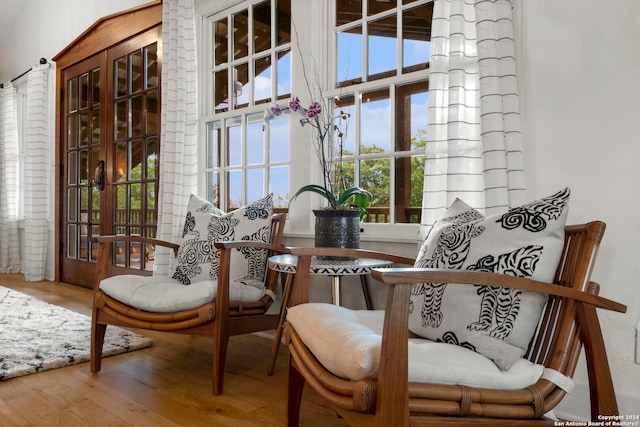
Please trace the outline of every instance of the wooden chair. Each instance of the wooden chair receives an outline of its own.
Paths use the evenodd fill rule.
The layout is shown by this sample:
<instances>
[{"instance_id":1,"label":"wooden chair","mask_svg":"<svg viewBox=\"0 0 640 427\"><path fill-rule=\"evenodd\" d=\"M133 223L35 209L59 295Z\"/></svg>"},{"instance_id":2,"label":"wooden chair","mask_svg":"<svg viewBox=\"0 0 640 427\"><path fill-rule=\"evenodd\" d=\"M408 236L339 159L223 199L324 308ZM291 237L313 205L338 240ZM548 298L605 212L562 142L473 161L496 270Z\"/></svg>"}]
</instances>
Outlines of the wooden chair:
<instances>
[{"instance_id":1,"label":"wooden chair","mask_svg":"<svg viewBox=\"0 0 640 427\"><path fill-rule=\"evenodd\" d=\"M256 302L229 301L229 278L231 258L231 251L243 247L266 248L270 254L281 253L287 250L281 246L285 219L285 214L276 214L272 216L270 243L244 241L215 243L216 247L221 250L217 286L217 295L215 300L191 309L172 313L156 313L140 310L122 303L108 295L99 288L100 282L108 276L109 267L112 261L113 242L138 242L148 245L160 245L170 248L177 254L179 245L154 239L125 236L103 236L94 238L99 243L97 272L94 287L91 345L91 372L99 372L101 368L102 350L106 326L111 325L195 335L213 336L213 394L218 395L222 393L226 352L230 336L275 329L278 321L279 314L266 314L273 301L277 286L278 274L267 270L265 280L266 294Z\"/></svg>"},{"instance_id":2,"label":"wooden chair","mask_svg":"<svg viewBox=\"0 0 640 427\"><path fill-rule=\"evenodd\" d=\"M518 390L501 390L455 385L408 382L408 311L411 283L437 283L480 284L544 292L550 296L537 331L524 358L572 378L580 352L584 346L589 376L592 419L597 420L598 415L618 415L618 410L601 330L596 312L596 307L625 313L626 306L598 296L598 285L589 280L605 225L600 221L586 224L566 227L564 251L553 284L484 272L406 268L381 269L373 271L373 277L389 287L384 316L380 362L377 378L355 381L341 379L324 368L301 339L291 324L287 324L285 334L290 353L287 418L289 426L298 426L301 397L305 380L352 425L398 426L417 425L486 425L507 424L511 425L554 424L545 415L559 403L567 392L547 379L541 379L531 386ZM359 250L330 250L298 251L292 247L292 254L299 256L299 273L313 254L359 256ZM296 276L294 300L306 302L306 282L309 277ZM370 251L365 257L374 257Z\"/></svg>"}]
</instances>

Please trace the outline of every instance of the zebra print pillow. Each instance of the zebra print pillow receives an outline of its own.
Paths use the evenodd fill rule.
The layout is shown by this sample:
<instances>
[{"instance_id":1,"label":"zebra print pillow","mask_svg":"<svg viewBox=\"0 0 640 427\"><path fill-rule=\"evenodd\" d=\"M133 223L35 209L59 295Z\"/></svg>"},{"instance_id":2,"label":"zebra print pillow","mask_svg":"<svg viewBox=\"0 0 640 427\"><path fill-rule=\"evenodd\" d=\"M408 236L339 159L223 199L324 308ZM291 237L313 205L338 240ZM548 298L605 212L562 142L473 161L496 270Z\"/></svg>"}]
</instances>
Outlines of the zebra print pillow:
<instances>
[{"instance_id":1,"label":"zebra print pillow","mask_svg":"<svg viewBox=\"0 0 640 427\"><path fill-rule=\"evenodd\" d=\"M570 190L566 188L551 196L509 210L505 213L485 217L458 198L431 228L415 262L415 267L462 269L494 272L552 282L562 251ZM487 286L453 286L441 283L429 283L412 286L409 326L413 333L431 340L450 343L469 348L493 360L502 370L507 370L524 354L538 324L547 296L539 293Z\"/></svg>"},{"instance_id":2,"label":"zebra print pillow","mask_svg":"<svg viewBox=\"0 0 640 427\"><path fill-rule=\"evenodd\" d=\"M183 231L182 242L176 258L176 265L171 275L172 278L185 285L204 280L217 280L218 274L219 252L212 244L217 241L247 240L252 241L269 242L270 236L273 195L269 195L250 204L226 214L207 201L195 195L191 195ZM245 249L232 252L230 279L245 280L249 284L256 286L263 285L267 252L263 250Z\"/></svg>"}]
</instances>

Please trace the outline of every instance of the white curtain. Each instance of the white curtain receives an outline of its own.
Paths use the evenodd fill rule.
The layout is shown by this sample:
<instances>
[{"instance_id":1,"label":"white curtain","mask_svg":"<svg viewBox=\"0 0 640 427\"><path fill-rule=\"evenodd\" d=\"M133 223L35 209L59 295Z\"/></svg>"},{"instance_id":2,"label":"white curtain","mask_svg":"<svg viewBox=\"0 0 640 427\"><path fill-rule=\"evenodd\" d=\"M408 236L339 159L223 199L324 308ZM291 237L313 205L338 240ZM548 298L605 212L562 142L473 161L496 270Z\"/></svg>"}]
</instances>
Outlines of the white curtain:
<instances>
[{"instance_id":1,"label":"white curtain","mask_svg":"<svg viewBox=\"0 0 640 427\"><path fill-rule=\"evenodd\" d=\"M17 97L15 89L11 83L6 83L0 90L0 273L15 273L20 271L20 260L18 234L17 200L18 196L18 168L19 164L18 151Z\"/></svg>"},{"instance_id":2,"label":"white curtain","mask_svg":"<svg viewBox=\"0 0 640 427\"><path fill-rule=\"evenodd\" d=\"M514 42L511 0L435 0L431 38L431 56L428 124L421 234L421 239L432 224L457 197L488 214L522 203L526 200Z\"/></svg>"},{"instance_id":3,"label":"white curtain","mask_svg":"<svg viewBox=\"0 0 640 427\"><path fill-rule=\"evenodd\" d=\"M177 242L181 238L189 195L197 190L197 73L194 0L164 0L163 5L163 32L162 95L161 135L158 228L157 235L159 239ZM168 251L157 251L155 263L155 274L167 274L170 262L170 255Z\"/></svg>"},{"instance_id":4,"label":"white curtain","mask_svg":"<svg viewBox=\"0 0 640 427\"><path fill-rule=\"evenodd\" d=\"M27 74L26 131L24 147L25 157L25 192L24 196L25 230L24 234L25 256L23 263L23 272L27 281L38 281L44 279L48 240L48 198L50 193L49 178L49 142L48 85L49 64L38 64Z\"/></svg>"}]
</instances>

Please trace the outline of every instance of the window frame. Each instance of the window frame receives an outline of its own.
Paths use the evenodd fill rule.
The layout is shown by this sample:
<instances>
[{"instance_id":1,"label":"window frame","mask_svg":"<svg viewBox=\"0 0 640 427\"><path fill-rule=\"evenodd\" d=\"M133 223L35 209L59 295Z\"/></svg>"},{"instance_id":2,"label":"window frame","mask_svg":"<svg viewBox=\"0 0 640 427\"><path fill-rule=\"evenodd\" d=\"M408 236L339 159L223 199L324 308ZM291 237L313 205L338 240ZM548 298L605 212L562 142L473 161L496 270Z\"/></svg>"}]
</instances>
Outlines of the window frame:
<instances>
[{"instance_id":1,"label":"window frame","mask_svg":"<svg viewBox=\"0 0 640 427\"><path fill-rule=\"evenodd\" d=\"M291 31L291 94L308 93L306 82L295 76L301 76L302 71L301 61L307 64L324 63L326 72L319 76L319 82L326 98L345 93L345 88L336 88L337 38L334 23L336 0L329 0L309 2L305 0L291 0L291 13L293 20ZM289 127L289 195L296 192L301 182L308 183L317 182L321 174L312 147L307 129L294 125ZM289 215L286 231L286 235L298 237L310 237L313 233L313 217L310 213L312 209L325 205L320 197L305 193L289 205ZM361 241L417 242L419 230L419 224L362 223ZM209 21L213 15L222 12L230 14L237 10L257 4L260 0L254 0L217 2L210 0L200 5L198 12L201 16L200 24L202 37L209 37L210 28ZM387 87L393 91L396 86L428 78L428 69L418 79L414 73L401 74L376 80L359 83L357 87L359 93ZM205 43L200 44L200 64L208 64L199 70L200 80L205 88L199 94L212 93L211 80L208 75L213 59ZM208 123L224 119L228 113L215 114L204 108L200 109L207 112L200 115L200 134L199 143L202 150L206 149L206 135ZM200 156L199 188L203 191L206 187L204 157ZM243 111L243 115L264 112L270 103L247 107ZM398 40L399 49L397 53L398 61L402 63L402 42ZM200 105L205 108L206 102L200 95ZM393 114L390 125L392 130L396 114ZM364 63L366 63L366 49L363 45ZM277 89L272 88L273 97ZM309 29L301 34L301 29ZM390 98L394 98L396 94L390 94ZM404 8L405 4L397 7Z\"/></svg>"}]
</instances>

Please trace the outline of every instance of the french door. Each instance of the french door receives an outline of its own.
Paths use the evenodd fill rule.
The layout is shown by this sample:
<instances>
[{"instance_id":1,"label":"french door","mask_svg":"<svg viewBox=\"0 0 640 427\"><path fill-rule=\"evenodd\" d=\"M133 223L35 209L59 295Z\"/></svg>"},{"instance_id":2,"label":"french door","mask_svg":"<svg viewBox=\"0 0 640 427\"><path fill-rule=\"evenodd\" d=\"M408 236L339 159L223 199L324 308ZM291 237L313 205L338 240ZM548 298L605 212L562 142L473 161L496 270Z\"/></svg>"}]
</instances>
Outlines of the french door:
<instances>
[{"instance_id":1,"label":"french door","mask_svg":"<svg viewBox=\"0 0 640 427\"><path fill-rule=\"evenodd\" d=\"M91 287L96 268L97 245L90 237L97 235L116 234L155 237L157 222L158 167L160 145L160 101L161 27L157 26L63 70L60 111L61 141L61 191L60 204L61 232L60 281ZM115 262L119 269L153 269L153 248L132 244L116 247Z\"/></svg>"}]
</instances>

